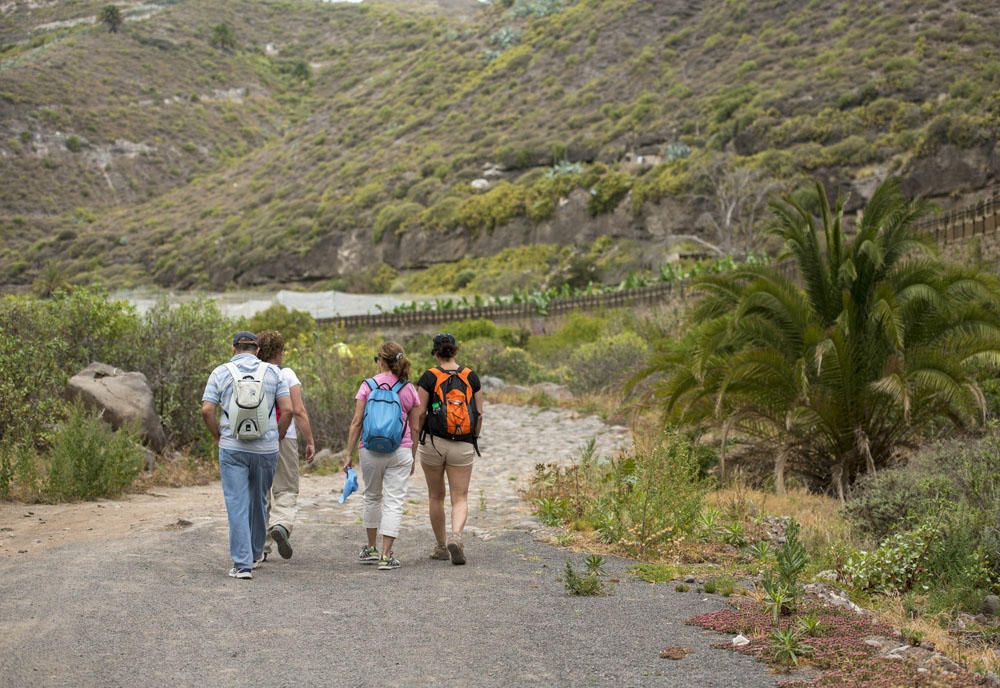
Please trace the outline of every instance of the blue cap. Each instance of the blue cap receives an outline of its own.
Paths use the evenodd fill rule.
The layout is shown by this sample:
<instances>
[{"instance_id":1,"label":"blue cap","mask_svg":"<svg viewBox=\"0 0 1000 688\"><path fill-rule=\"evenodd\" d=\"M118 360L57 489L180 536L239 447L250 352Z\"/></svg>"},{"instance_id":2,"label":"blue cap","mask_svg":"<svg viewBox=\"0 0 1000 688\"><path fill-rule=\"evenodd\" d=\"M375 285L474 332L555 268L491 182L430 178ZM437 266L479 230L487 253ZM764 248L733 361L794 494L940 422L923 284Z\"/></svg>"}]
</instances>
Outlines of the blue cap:
<instances>
[{"instance_id":1,"label":"blue cap","mask_svg":"<svg viewBox=\"0 0 1000 688\"><path fill-rule=\"evenodd\" d=\"M253 332L245 331L240 331L233 336L233 346L237 346L243 344L252 344L256 346L258 343L257 336Z\"/></svg>"}]
</instances>

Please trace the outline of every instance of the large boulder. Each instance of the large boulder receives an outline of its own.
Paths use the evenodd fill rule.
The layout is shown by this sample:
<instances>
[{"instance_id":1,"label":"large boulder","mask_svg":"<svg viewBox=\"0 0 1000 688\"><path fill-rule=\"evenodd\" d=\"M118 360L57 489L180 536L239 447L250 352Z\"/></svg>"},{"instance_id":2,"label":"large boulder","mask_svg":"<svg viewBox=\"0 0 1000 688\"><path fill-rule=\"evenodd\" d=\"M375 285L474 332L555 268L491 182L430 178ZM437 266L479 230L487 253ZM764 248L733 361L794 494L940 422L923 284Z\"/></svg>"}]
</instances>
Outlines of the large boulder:
<instances>
[{"instance_id":1,"label":"large boulder","mask_svg":"<svg viewBox=\"0 0 1000 688\"><path fill-rule=\"evenodd\" d=\"M158 453L162 452L166 446L166 436L153 404L153 395L146 378L142 372L127 372L102 363L95 362L68 380L66 396L71 400L78 400L103 412L103 418L116 430L126 425L138 430L141 437L148 446Z\"/></svg>"}]
</instances>

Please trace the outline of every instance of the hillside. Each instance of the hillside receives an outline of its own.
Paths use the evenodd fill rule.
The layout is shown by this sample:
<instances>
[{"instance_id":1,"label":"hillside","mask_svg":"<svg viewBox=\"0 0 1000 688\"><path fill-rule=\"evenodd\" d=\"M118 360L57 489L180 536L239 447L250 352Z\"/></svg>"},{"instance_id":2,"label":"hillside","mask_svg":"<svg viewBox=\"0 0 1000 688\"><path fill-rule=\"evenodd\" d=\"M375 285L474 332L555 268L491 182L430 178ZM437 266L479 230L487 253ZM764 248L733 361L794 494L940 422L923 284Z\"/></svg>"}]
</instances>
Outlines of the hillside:
<instances>
[{"instance_id":1,"label":"hillside","mask_svg":"<svg viewBox=\"0 0 1000 688\"><path fill-rule=\"evenodd\" d=\"M46 269L84 281L190 287L321 281L387 266L405 270L535 242L583 245L604 234L662 248L673 234L697 233L705 192L699 171L722 157L776 184L812 174L863 199L875 180L896 172L908 177L910 191L939 196L977 190L1000 176L997 142L1000 101L999 17L988 0L925 2L889 0L862 11L855 3L727 0L506 0L487 7L460 0L334 4L299 0L273 1L154 2L129 7L120 33L77 19L93 17L104 2L6 4L0 28L0 285L28 284ZM212 46L212 27L224 22L233 28L235 47Z\"/></svg>"}]
</instances>

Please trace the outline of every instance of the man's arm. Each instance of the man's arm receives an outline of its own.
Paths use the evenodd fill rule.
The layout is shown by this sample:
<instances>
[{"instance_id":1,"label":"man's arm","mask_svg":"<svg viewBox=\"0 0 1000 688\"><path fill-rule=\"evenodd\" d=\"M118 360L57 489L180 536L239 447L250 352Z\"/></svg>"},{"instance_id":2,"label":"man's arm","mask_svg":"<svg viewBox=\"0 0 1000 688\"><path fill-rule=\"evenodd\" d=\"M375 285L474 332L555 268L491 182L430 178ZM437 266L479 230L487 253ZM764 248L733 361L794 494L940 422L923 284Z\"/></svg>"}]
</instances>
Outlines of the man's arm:
<instances>
[{"instance_id":1,"label":"man's arm","mask_svg":"<svg viewBox=\"0 0 1000 688\"><path fill-rule=\"evenodd\" d=\"M292 404L295 424L297 432L301 434L306 443L306 447L305 456L307 463L312 463L315 453L315 445L308 414L302 396L301 389L301 385L295 385L290 388L290 397Z\"/></svg>"},{"instance_id":2,"label":"man's arm","mask_svg":"<svg viewBox=\"0 0 1000 688\"><path fill-rule=\"evenodd\" d=\"M217 444L220 439L220 433L219 426L216 414L217 404L207 400L202 402L201 410L203 421L211 434Z\"/></svg>"},{"instance_id":3,"label":"man's arm","mask_svg":"<svg viewBox=\"0 0 1000 688\"><path fill-rule=\"evenodd\" d=\"M289 396L284 396L276 399L277 405L281 412L281 416L278 422L278 428L279 440L284 439L286 433L292 421L294 414L292 403Z\"/></svg>"}]
</instances>

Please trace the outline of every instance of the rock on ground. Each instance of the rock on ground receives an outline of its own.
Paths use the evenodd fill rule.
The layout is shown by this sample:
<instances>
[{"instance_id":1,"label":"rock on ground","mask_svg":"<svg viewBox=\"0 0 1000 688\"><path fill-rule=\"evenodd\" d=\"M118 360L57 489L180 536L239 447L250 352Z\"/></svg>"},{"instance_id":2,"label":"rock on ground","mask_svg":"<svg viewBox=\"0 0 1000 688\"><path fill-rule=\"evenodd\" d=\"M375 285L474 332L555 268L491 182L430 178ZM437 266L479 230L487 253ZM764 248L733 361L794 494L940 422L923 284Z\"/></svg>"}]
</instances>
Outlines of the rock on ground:
<instances>
[{"instance_id":1,"label":"rock on ground","mask_svg":"<svg viewBox=\"0 0 1000 688\"><path fill-rule=\"evenodd\" d=\"M66 396L72 400L79 400L91 407L103 411L103 418L116 430L124 426L137 428L144 442L158 453L163 451L166 445L166 436L153 404L153 395L144 374L140 372L127 372L102 363L95 362L71 378L67 384Z\"/></svg>"}]
</instances>

